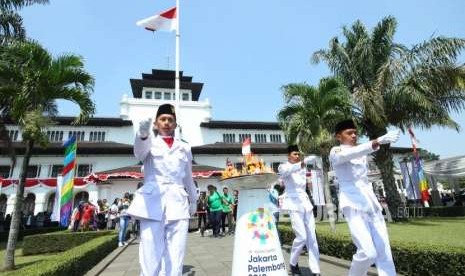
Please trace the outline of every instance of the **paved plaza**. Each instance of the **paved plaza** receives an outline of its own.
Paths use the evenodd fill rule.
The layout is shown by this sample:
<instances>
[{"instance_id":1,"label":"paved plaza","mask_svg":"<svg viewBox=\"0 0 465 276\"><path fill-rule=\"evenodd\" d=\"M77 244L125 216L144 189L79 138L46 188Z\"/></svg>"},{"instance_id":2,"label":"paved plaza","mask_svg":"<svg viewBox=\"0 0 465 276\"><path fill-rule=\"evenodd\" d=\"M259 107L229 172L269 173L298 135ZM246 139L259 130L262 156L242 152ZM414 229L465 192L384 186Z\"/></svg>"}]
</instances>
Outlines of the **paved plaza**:
<instances>
[{"instance_id":1,"label":"paved plaza","mask_svg":"<svg viewBox=\"0 0 465 276\"><path fill-rule=\"evenodd\" d=\"M183 276L231 276L234 236L227 236L222 238L200 237L200 233L189 233L187 251L184 263ZM139 276L140 270L138 260L138 241L134 240L126 247L117 249L98 265L86 274L86 276L92 276L96 275L105 276ZM347 275L349 262L328 256L322 255L320 262L322 276L340 276ZM300 257L299 264L304 275L311 275L308 266L308 256L305 254ZM289 246L284 246L283 251L285 260L288 266L289 254ZM371 269L369 275L377 275L374 269Z\"/></svg>"}]
</instances>

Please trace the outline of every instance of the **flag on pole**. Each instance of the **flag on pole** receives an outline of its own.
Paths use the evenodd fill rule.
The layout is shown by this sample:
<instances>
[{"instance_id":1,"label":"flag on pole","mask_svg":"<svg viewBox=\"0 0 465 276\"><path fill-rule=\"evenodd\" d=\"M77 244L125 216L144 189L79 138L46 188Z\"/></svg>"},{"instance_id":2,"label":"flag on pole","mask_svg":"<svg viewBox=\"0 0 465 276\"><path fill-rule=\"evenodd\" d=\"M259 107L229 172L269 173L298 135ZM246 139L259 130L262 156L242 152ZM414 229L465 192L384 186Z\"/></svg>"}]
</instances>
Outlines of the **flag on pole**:
<instances>
[{"instance_id":1,"label":"flag on pole","mask_svg":"<svg viewBox=\"0 0 465 276\"><path fill-rule=\"evenodd\" d=\"M173 31L177 29L177 19L176 21L177 14L177 10L175 6L173 8L156 15L137 21L136 25L143 27L147 30L152 31L160 31L158 30L167 31Z\"/></svg>"},{"instance_id":2,"label":"flag on pole","mask_svg":"<svg viewBox=\"0 0 465 276\"><path fill-rule=\"evenodd\" d=\"M242 148L242 155L250 155L251 153L251 139L252 138L248 137L243 141Z\"/></svg>"},{"instance_id":3,"label":"flag on pole","mask_svg":"<svg viewBox=\"0 0 465 276\"><path fill-rule=\"evenodd\" d=\"M64 167L62 173L63 180L62 185L61 191L60 206L60 222L61 226L68 227L72 210L73 191L76 159L77 142L75 136L72 136L69 140L64 143L65 150Z\"/></svg>"},{"instance_id":4,"label":"flag on pole","mask_svg":"<svg viewBox=\"0 0 465 276\"><path fill-rule=\"evenodd\" d=\"M430 195L428 191L428 184L425 176L423 171L422 162L418 153L417 148L418 141L415 136L411 127L409 127L408 130L409 133L411 138L413 150L415 169L414 171L416 171L418 176L418 184L420 192L421 199L425 206L425 207L429 207L428 200L430 199Z\"/></svg>"}]
</instances>

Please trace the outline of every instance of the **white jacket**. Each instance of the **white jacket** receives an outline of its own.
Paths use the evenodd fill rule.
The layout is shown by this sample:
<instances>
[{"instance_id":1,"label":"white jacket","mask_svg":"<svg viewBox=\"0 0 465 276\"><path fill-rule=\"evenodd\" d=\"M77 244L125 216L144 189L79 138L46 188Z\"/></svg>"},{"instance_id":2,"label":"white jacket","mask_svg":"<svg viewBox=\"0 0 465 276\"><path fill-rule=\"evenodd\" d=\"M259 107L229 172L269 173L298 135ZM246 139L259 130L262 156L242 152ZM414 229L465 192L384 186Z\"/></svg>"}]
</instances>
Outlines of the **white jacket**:
<instances>
[{"instance_id":1,"label":"white jacket","mask_svg":"<svg viewBox=\"0 0 465 276\"><path fill-rule=\"evenodd\" d=\"M306 191L307 182L306 177L306 168L301 168L301 162L293 164L286 162L287 163L279 164L278 171L283 182L285 186L285 192L282 196L282 206L280 206L282 210L291 211L309 211L313 209L313 207L307 194Z\"/></svg>"},{"instance_id":2,"label":"white jacket","mask_svg":"<svg viewBox=\"0 0 465 276\"><path fill-rule=\"evenodd\" d=\"M368 166L367 155L378 149L372 149L372 142L368 142L357 146L343 145L333 147L330 152L330 161L335 172L339 185L339 204L341 209L348 207L369 213L373 213L382 209L373 191L372 185L368 181Z\"/></svg>"},{"instance_id":3,"label":"white jacket","mask_svg":"<svg viewBox=\"0 0 465 276\"><path fill-rule=\"evenodd\" d=\"M190 147L187 143L175 137L171 149L160 136L154 136L153 134L144 141L136 134L134 149L134 153L137 159L143 161L144 169L144 185L135 192L135 197L128 211L131 216L142 219L160 220L164 219L169 220L189 219L189 203L195 204L197 200L197 191L192 176L192 155Z\"/></svg>"}]
</instances>

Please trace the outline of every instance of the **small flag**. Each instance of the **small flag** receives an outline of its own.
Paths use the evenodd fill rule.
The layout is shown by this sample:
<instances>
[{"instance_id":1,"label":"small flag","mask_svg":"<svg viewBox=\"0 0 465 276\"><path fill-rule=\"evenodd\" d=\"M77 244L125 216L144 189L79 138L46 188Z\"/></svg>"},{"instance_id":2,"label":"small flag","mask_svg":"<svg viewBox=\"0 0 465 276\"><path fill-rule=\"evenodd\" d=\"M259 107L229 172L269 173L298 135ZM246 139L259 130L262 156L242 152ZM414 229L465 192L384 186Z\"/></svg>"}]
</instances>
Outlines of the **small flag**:
<instances>
[{"instance_id":1,"label":"small flag","mask_svg":"<svg viewBox=\"0 0 465 276\"><path fill-rule=\"evenodd\" d=\"M242 155L250 155L251 153L251 138L249 137L247 137L244 141L242 145Z\"/></svg>"},{"instance_id":2,"label":"small flag","mask_svg":"<svg viewBox=\"0 0 465 276\"><path fill-rule=\"evenodd\" d=\"M176 19L177 15L176 7L175 7L168 10L161 13L162 14L152 16L138 21L137 20L136 25L143 27L147 30L152 31L157 31L161 30L166 31L172 31L177 29L177 23Z\"/></svg>"}]
</instances>

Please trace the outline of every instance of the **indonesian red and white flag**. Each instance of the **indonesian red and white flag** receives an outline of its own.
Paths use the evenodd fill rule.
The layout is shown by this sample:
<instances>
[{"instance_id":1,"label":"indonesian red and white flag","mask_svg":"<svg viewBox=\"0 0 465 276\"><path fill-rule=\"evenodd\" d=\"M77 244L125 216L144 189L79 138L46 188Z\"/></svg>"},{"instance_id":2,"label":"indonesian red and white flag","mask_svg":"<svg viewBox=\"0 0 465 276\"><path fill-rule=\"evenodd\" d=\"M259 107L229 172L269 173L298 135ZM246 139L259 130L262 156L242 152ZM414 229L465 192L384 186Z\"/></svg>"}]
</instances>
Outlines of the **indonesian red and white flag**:
<instances>
[{"instance_id":1,"label":"indonesian red and white flag","mask_svg":"<svg viewBox=\"0 0 465 276\"><path fill-rule=\"evenodd\" d=\"M242 155L250 155L251 153L251 139L252 138L248 137L243 141L242 148Z\"/></svg>"},{"instance_id":2,"label":"indonesian red and white flag","mask_svg":"<svg viewBox=\"0 0 465 276\"><path fill-rule=\"evenodd\" d=\"M136 22L137 25L143 27L148 30L151 31L157 31L161 30L166 31L171 31L176 30L177 26L177 19L176 21L177 14L176 7L174 7L170 9L161 13L162 14L152 16L148 18L143 19Z\"/></svg>"}]
</instances>

